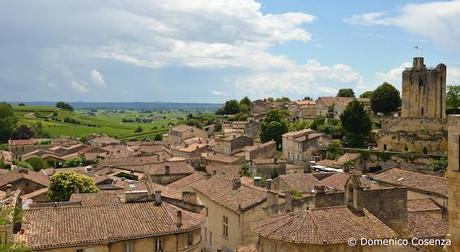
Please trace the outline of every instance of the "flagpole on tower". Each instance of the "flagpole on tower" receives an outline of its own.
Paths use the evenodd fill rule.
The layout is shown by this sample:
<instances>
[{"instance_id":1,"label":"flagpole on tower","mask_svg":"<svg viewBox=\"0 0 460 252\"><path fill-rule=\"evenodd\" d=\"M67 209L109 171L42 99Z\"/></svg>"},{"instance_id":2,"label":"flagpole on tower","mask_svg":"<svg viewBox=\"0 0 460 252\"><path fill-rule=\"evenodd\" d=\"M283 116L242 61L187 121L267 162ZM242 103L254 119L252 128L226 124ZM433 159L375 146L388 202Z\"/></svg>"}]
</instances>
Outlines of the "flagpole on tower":
<instances>
[{"instance_id":1,"label":"flagpole on tower","mask_svg":"<svg viewBox=\"0 0 460 252\"><path fill-rule=\"evenodd\" d=\"M419 46L417 45L413 48L416 49L416 56L419 57Z\"/></svg>"}]
</instances>

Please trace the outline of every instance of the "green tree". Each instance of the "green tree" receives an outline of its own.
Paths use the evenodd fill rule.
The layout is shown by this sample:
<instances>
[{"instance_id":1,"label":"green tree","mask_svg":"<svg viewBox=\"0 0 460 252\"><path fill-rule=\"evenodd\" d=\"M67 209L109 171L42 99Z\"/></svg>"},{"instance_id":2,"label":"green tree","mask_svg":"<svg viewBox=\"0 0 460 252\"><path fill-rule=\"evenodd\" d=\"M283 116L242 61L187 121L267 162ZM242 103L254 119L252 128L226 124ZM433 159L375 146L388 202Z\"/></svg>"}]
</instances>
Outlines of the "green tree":
<instances>
[{"instance_id":1,"label":"green tree","mask_svg":"<svg viewBox=\"0 0 460 252\"><path fill-rule=\"evenodd\" d=\"M447 107L456 109L460 107L460 86L455 86L451 85L447 87Z\"/></svg>"},{"instance_id":2,"label":"green tree","mask_svg":"<svg viewBox=\"0 0 460 252\"><path fill-rule=\"evenodd\" d=\"M251 101L246 95L245 97L241 99L239 103L241 107L241 105L247 105L245 106L249 107L251 103Z\"/></svg>"},{"instance_id":3,"label":"green tree","mask_svg":"<svg viewBox=\"0 0 460 252\"><path fill-rule=\"evenodd\" d=\"M11 105L7 103L3 102L1 103L0 104L0 143L8 142L6 141L11 138L14 132L16 123L17 123L17 119L15 115L14 116L14 111Z\"/></svg>"},{"instance_id":4,"label":"green tree","mask_svg":"<svg viewBox=\"0 0 460 252\"><path fill-rule=\"evenodd\" d=\"M69 200L71 195L76 192L83 193L93 193L98 191L94 179L85 175L74 172L59 172L51 176L48 188L49 189L48 196L50 200L55 201L65 201Z\"/></svg>"},{"instance_id":5,"label":"green tree","mask_svg":"<svg viewBox=\"0 0 460 252\"><path fill-rule=\"evenodd\" d=\"M383 113L388 113L396 111L401 105L401 101L400 92L393 86L389 83L385 82L374 90L370 98L371 106L372 110L376 113L380 112Z\"/></svg>"},{"instance_id":6,"label":"green tree","mask_svg":"<svg viewBox=\"0 0 460 252\"><path fill-rule=\"evenodd\" d=\"M347 105L346 109L345 109L340 117L342 126L345 131L346 135L346 139L345 144L352 147L357 147L362 145L365 138L368 137L372 127L372 122L368 113L364 109L363 105L355 99Z\"/></svg>"},{"instance_id":7,"label":"green tree","mask_svg":"<svg viewBox=\"0 0 460 252\"><path fill-rule=\"evenodd\" d=\"M34 135L34 134L30 128L28 126L24 125L20 125L20 126L16 128L14 132L12 137L15 139L29 139L33 137Z\"/></svg>"},{"instance_id":8,"label":"green tree","mask_svg":"<svg viewBox=\"0 0 460 252\"><path fill-rule=\"evenodd\" d=\"M438 160L436 160L432 163L432 167L434 172L447 169L448 164L448 160L447 157L443 157Z\"/></svg>"},{"instance_id":9,"label":"green tree","mask_svg":"<svg viewBox=\"0 0 460 252\"><path fill-rule=\"evenodd\" d=\"M41 122L37 122L31 126L31 129L33 133L33 137L38 138L49 138L50 136L45 130Z\"/></svg>"},{"instance_id":10,"label":"green tree","mask_svg":"<svg viewBox=\"0 0 460 252\"><path fill-rule=\"evenodd\" d=\"M237 100L228 100L230 101L226 101L223 108L223 113L229 115L231 115L236 114L240 112L240 108L239 104Z\"/></svg>"},{"instance_id":11,"label":"green tree","mask_svg":"<svg viewBox=\"0 0 460 252\"><path fill-rule=\"evenodd\" d=\"M78 157L71 159L65 161L63 165L64 168L73 167L77 167L85 164L85 159Z\"/></svg>"},{"instance_id":12,"label":"green tree","mask_svg":"<svg viewBox=\"0 0 460 252\"><path fill-rule=\"evenodd\" d=\"M15 243L12 243L8 244L4 244L0 245L0 251L5 252L31 252L30 248L28 248L25 244Z\"/></svg>"},{"instance_id":13,"label":"green tree","mask_svg":"<svg viewBox=\"0 0 460 252\"><path fill-rule=\"evenodd\" d=\"M282 141L282 135L288 131L288 124L286 118L286 111L278 110L271 110L266 116L264 120L260 126L260 138L262 142L267 142L273 140L277 143L278 149L281 145Z\"/></svg>"},{"instance_id":14,"label":"green tree","mask_svg":"<svg viewBox=\"0 0 460 252\"><path fill-rule=\"evenodd\" d=\"M290 102L291 101L290 98L286 97L280 97L275 100L277 102Z\"/></svg>"},{"instance_id":15,"label":"green tree","mask_svg":"<svg viewBox=\"0 0 460 252\"><path fill-rule=\"evenodd\" d=\"M134 132L137 133L139 133L143 131L142 127L140 126L138 126L135 130Z\"/></svg>"},{"instance_id":16,"label":"green tree","mask_svg":"<svg viewBox=\"0 0 460 252\"><path fill-rule=\"evenodd\" d=\"M360 95L360 98L371 98L373 91L366 91Z\"/></svg>"},{"instance_id":17,"label":"green tree","mask_svg":"<svg viewBox=\"0 0 460 252\"><path fill-rule=\"evenodd\" d=\"M56 103L56 107L61 109L70 111L74 111L74 108L69 104L62 101Z\"/></svg>"},{"instance_id":18,"label":"green tree","mask_svg":"<svg viewBox=\"0 0 460 252\"><path fill-rule=\"evenodd\" d=\"M44 169L48 168L48 163L43 159L39 157L32 157L26 160L26 162L32 166L34 171L41 171L39 170Z\"/></svg>"},{"instance_id":19,"label":"green tree","mask_svg":"<svg viewBox=\"0 0 460 252\"><path fill-rule=\"evenodd\" d=\"M354 93L353 89L349 88L344 88L346 89L340 89L337 94L337 97L355 97L355 93Z\"/></svg>"},{"instance_id":20,"label":"green tree","mask_svg":"<svg viewBox=\"0 0 460 252\"><path fill-rule=\"evenodd\" d=\"M162 135L158 133L158 135L157 133L154 137L154 141L162 141L163 139Z\"/></svg>"},{"instance_id":21,"label":"green tree","mask_svg":"<svg viewBox=\"0 0 460 252\"><path fill-rule=\"evenodd\" d=\"M239 170L240 176L242 176L250 177L250 168L248 164L243 164L240 168L240 172Z\"/></svg>"}]
</instances>

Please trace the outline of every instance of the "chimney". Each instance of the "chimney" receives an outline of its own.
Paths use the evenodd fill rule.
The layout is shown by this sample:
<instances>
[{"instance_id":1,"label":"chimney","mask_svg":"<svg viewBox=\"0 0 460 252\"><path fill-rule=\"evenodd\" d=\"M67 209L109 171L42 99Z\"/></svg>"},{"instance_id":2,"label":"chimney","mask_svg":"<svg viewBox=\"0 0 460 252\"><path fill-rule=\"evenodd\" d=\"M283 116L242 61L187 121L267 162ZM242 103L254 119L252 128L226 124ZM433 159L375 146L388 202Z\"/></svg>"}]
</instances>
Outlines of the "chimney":
<instances>
[{"instance_id":1,"label":"chimney","mask_svg":"<svg viewBox=\"0 0 460 252\"><path fill-rule=\"evenodd\" d=\"M273 191L269 191L271 190L267 191L267 196L266 194L267 200L268 207L269 206L277 205L279 204L279 200L278 193Z\"/></svg>"},{"instance_id":2,"label":"chimney","mask_svg":"<svg viewBox=\"0 0 460 252\"><path fill-rule=\"evenodd\" d=\"M213 170L212 173L213 176L217 175L217 171L215 170Z\"/></svg>"},{"instance_id":3,"label":"chimney","mask_svg":"<svg viewBox=\"0 0 460 252\"><path fill-rule=\"evenodd\" d=\"M232 182L233 182L233 186L232 189L235 190L239 189L241 186L241 182L239 178L234 178Z\"/></svg>"},{"instance_id":4,"label":"chimney","mask_svg":"<svg viewBox=\"0 0 460 252\"><path fill-rule=\"evenodd\" d=\"M261 178L262 177L257 176L255 177L254 178L254 185L256 186L260 186Z\"/></svg>"},{"instance_id":5,"label":"chimney","mask_svg":"<svg viewBox=\"0 0 460 252\"><path fill-rule=\"evenodd\" d=\"M276 155L274 155L273 158L273 162L274 164L278 164L278 159Z\"/></svg>"},{"instance_id":6,"label":"chimney","mask_svg":"<svg viewBox=\"0 0 460 252\"><path fill-rule=\"evenodd\" d=\"M182 200L187 203L195 205L197 205L197 196L195 192L184 191L183 193L182 191Z\"/></svg>"},{"instance_id":7,"label":"chimney","mask_svg":"<svg viewBox=\"0 0 460 252\"><path fill-rule=\"evenodd\" d=\"M162 202L161 191L156 191L155 190L154 195L155 193L154 200L155 205L161 205Z\"/></svg>"},{"instance_id":8,"label":"chimney","mask_svg":"<svg viewBox=\"0 0 460 252\"><path fill-rule=\"evenodd\" d=\"M157 155L157 161L161 161L160 155Z\"/></svg>"},{"instance_id":9,"label":"chimney","mask_svg":"<svg viewBox=\"0 0 460 252\"><path fill-rule=\"evenodd\" d=\"M315 190L317 194L322 194L326 193L326 186L324 185L316 185L314 186L314 190Z\"/></svg>"},{"instance_id":10,"label":"chimney","mask_svg":"<svg viewBox=\"0 0 460 252\"><path fill-rule=\"evenodd\" d=\"M165 175L169 175L170 173L170 166L169 165L165 165L164 171Z\"/></svg>"},{"instance_id":11,"label":"chimney","mask_svg":"<svg viewBox=\"0 0 460 252\"><path fill-rule=\"evenodd\" d=\"M266 179L266 189L271 190L272 184L272 179Z\"/></svg>"},{"instance_id":12,"label":"chimney","mask_svg":"<svg viewBox=\"0 0 460 252\"><path fill-rule=\"evenodd\" d=\"M7 184L6 187L6 197L10 197L12 194L12 186L11 184Z\"/></svg>"},{"instance_id":13,"label":"chimney","mask_svg":"<svg viewBox=\"0 0 460 252\"><path fill-rule=\"evenodd\" d=\"M113 171L113 165L109 165L109 172L112 173Z\"/></svg>"},{"instance_id":14,"label":"chimney","mask_svg":"<svg viewBox=\"0 0 460 252\"><path fill-rule=\"evenodd\" d=\"M288 192L285 192L285 206L286 206L285 208L286 212L290 212L294 209L293 208L292 193L290 191L286 191Z\"/></svg>"},{"instance_id":15,"label":"chimney","mask_svg":"<svg viewBox=\"0 0 460 252\"><path fill-rule=\"evenodd\" d=\"M181 210L177 210L177 218L176 222L177 228L180 228L182 225L182 212Z\"/></svg>"}]
</instances>

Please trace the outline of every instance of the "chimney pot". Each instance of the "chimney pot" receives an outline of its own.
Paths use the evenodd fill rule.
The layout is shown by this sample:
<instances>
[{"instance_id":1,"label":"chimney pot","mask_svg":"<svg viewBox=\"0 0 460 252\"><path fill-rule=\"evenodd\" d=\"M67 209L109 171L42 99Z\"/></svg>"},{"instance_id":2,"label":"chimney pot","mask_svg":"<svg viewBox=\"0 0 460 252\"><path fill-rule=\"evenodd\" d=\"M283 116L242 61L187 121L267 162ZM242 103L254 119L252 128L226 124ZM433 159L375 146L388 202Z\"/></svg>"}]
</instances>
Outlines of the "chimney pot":
<instances>
[{"instance_id":1,"label":"chimney pot","mask_svg":"<svg viewBox=\"0 0 460 252\"><path fill-rule=\"evenodd\" d=\"M272 186L272 179L266 179L266 189L271 190Z\"/></svg>"},{"instance_id":2,"label":"chimney pot","mask_svg":"<svg viewBox=\"0 0 460 252\"><path fill-rule=\"evenodd\" d=\"M155 194L154 201L155 205L160 205L162 203L161 192L162 191L155 191L154 194Z\"/></svg>"},{"instance_id":3,"label":"chimney pot","mask_svg":"<svg viewBox=\"0 0 460 252\"><path fill-rule=\"evenodd\" d=\"M180 228L182 225L182 212L181 210L177 210L177 223L176 221L177 228Z\"/></svg>"}]
</instances>

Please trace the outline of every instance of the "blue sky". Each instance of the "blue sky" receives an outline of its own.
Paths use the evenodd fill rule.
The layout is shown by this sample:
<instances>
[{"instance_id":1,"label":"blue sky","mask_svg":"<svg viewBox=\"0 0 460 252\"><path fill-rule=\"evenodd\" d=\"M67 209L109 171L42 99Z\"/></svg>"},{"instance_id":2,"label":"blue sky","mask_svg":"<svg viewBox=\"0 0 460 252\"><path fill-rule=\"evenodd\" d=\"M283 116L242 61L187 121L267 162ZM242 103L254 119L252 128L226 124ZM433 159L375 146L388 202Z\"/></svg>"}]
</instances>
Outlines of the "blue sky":
<instances>
[{"instance_id":1,"label":"blue sky","mask_svg":"<svg viewBox=\"0 0 460 252\"><path fill-rule=\"evenodd\" d=\"M50 0L18 0L0 2L0 99L10 101L127 101L218 102L247 95L253 98L288 96L294 99L309 96L313 97L335 95L339 88L351 87L358 93L374 88L385 80L400 88L401 70L410 64L415 53L414 46L419 45L427 65L434 66L442 62L448 66L448 84L460 84L460 49L457 44L460 39L460 0L450 1L361 1L265 0L261 1L247 0L109 0L105 1L75 0L68 1Z\"/></svg>"}]
</instances>

